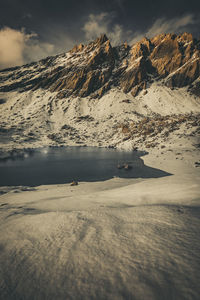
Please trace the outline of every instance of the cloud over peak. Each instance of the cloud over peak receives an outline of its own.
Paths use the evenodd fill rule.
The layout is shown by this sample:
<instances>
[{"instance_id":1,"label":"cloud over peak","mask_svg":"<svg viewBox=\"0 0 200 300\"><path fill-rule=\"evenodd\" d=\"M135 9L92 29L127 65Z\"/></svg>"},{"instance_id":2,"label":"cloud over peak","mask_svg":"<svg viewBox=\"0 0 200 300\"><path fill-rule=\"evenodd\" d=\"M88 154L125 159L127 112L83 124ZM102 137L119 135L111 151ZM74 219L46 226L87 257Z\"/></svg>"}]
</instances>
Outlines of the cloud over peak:
<instances>
[{"instance_id":1,"label":"cloud over peak","mask_svg":"<svg viewBox=\"0 0 200 300\"><path fill-rule=\"evenodd\" d=\"M103 12L99 14L91 14L89 15L87 20L83 26L82 29L85 34L86 39L88 40L92 40L104 33L108 36L114 46L115 45L120 44L124 39L126 40L127 39L127 35L130 34L130 31L125 31L122 25L114 23L115 15L114 13L109 13Z\"/></svg>"},{"instance_id":2,"label":"cloud over peak","mask_svg":"<svg viewBox=\"0 0 200 300\"><path fill-rule=\"evenodd\" d=\"M160 18L155 21L152 26L146 33L147 36L150 37L157 35L161 33L165 33L174 32L176 33L185 30L187 30L187 26L197 23L193 15L191 14L189 14L178 18L173 18L168 20L164 18Z\"/></svg>"},{"instance_id":3,"label":"cloud over peak","mask_svg":"<svg viewBox=\"0 0 200 300\"><path fill-rule=\"evenodd\" d=\"M185 31L190 31L190 26L198 23L197 19L192 14L188 14L177 18L168 19L164 18L160 18L156 19L152 25L144 31L137 31L135 32L130 30L126 30L122 25L114 22L115 16L114 12L110 14L103 12L99 14L90 14L87 20L83 26L82 29L84 32L87 40L92 40L104 33L106 33L113 45L116 45L126 41L131 44L135 43L141 39L145 36L149 38L162 33L179 33Z\"/></svg>"},{"instance_id":4,"label":"cloud over peak","mask_svg":"<svg viewBox=\"0 0 200 300\"><path fill-rule=\"evenodd\" d=\"M40 43L35 33L27 34L24 29L18 30L7 27L5 27L0 30L0 69L6 68L18 65L21 65L31 61L40 59L41 57L46 56L52 53L54 48L53 44L47 43Z\"/></svg>"},{"instance_id":5,"label":"cloud over peak","mask_svg":"<svg viewBox=\"0 0 200 300\"><path fill-rule=\"evenodd\" d=\"M17 30L6 27L0 30L0 68L4 68L13 66L14 65L19 65L23 63L23 53L27 39L25 34L21 31L17 31Z\"/></svg>"},{"instance_id":6,"label":"cloud over peak","mask_svg":"<svg viewBox=\"0 0 200 300\"><path fill-rule=\"evenodd\" d=\"M190 26L197 23L198 22L196 18L192 14L188 14L177 18L168 19L164 18L159 18L154 22L150 28L143 32L135 32L130 42L132 44L138 41L144 37L145 36L148 38L152 38L152 37L162 33L178 33L176 34L186 31L190 31Z\"/></svg>"}]
</instances>

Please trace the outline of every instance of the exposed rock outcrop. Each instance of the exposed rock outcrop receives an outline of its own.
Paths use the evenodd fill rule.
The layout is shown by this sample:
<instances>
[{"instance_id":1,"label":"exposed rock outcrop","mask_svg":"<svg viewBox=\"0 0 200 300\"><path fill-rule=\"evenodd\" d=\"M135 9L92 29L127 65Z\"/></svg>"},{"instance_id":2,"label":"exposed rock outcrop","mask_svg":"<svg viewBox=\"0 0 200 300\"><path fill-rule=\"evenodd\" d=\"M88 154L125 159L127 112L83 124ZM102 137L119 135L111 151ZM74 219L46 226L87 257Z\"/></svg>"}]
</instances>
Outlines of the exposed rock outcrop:
<instances>
[{"instance_id":1,"label":"exposed rock outcrop","mask_svg":"<svg viewBox=\"0 0 200 300\"><path fill-rule=\"evenodd\" d=\"M137 96L140 91L147 88L152 83L152 78L164 81L166 85L171 88L188 86L191 93L199 96L200 61L200 41L193 38L191 34L185 33L181 35L171 34L161 34L151 39L144 38L139 42L135 44L131 47L126 43L116 47L112 47L108 37L104 34L92 42L87 45L76 45L73 49L66 53L53 57L46 58L38 63L34 63L24 66L1 71L0 76L1 83L0 90L4 92L8 91L17 90L21 91L41 88L46 89L52 92L57 92L58 98L73 96L85 97L90 96L94 98L100 97L113 86L118 86L126 93L131 92L133 96Z\"/></svg>"}]
</instances>

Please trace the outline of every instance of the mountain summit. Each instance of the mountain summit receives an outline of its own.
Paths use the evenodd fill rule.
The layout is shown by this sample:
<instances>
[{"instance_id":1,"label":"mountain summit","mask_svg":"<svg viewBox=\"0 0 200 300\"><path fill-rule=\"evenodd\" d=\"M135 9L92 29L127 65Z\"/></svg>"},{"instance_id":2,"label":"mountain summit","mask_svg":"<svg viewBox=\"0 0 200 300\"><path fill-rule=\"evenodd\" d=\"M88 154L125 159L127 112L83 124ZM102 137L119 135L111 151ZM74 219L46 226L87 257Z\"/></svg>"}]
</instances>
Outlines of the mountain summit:
<instances>
[{"instance_id":1,"label":"mountain summit","mask_svg":"<svg viewBox=\"0 0 200 300\"><path fill-rule=\"evenodd\" d=\"M158 144L158 140L171 143L172 135L176 132L176 138L184 133L193 144L198 143L199 129L200 97L200 41L193 38L191 34L185 33L181 35L169 34L162 34L150 39L145 38L131 47L126 43L113 48L107 36L103 35L86 45L81 44L74 47L69 52L26 65L0 71L0 110L3 117L0 121L0 128L1 148L9 150L15 148L40 147L52 145L75 145L125 147L140 147L144 149L154 147ZM193 135L197 140L193 141Z\"/></svg>"},{"instance_id":2,"label":"mountain summit","mask_svg":"<svg viewBox=\"0 0 200 300\"><path fill-rule=\"evenodd\" d=\"M105 34L101 36L87 45L80 44L68 52L57 56L45 58L38 63L34 63L20 67L13 68L6 70L0 71L0 91L3 92L17 90L36 90L40 88L48 90L52 92L57 92L59 98L69 97L73 95L83 97L90 96L93 98L100 97L112 87L119 87L126 93L131 92L134 97L143 89L150 85L153 79L161 81L167 86L171 88L188 86L189 90L200 97L200 81L199 77L200 69L200 41L193 38L191 34L185 33L181 35L171 34L161 34L151 39L145 38L131 47L126 44L114 48Z\"/></svg>"}]
</instances>

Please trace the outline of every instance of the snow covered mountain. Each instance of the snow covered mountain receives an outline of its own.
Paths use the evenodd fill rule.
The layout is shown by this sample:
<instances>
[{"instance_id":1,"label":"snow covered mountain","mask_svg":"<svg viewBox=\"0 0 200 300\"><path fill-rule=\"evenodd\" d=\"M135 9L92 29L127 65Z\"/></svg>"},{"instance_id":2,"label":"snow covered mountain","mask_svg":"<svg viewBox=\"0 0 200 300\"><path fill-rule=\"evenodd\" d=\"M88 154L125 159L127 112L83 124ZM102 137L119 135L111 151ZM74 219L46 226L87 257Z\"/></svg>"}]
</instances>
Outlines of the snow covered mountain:
<instances>
[{"instance_id":1,"label":"snow covered mountain","mask_svg":"<svg viewBox=\"0 0 200 300\"><path fill-rule=\"evenodd\" d=\"M200 41L193 38L191 34L185 33L181 35L169 34L162 34L150 39L145 38L131 47L125 43L113 48L108 38L104 35L87 45L81 44L75 47L69 52L26 65L0 71L0 106L1 116L0 127L1 149L36 147L46 145L87 145L125 147L124 146L150 148L156 145L159 136L165 143L169 135L177 130L194 137L199 134L200 92Z\"/></svg>"},{"instance_id":2,"label":"snow covered mountain","mask_svg":"<svg viewBox=\"0 0 200 300\"><path fill-rule=\"evenodd\" d=\"M61 145L99 146L144 150L148 152L139 163L145 170L151 169L150 178L135 178L140 176L134 163L131 173L134 178L125 178L117 177L105 181L85 182L80 181L78 185L60 184L34 186L0 186L0 287L1 299L177 299L199 299L199 265L200 241L199 236L200 162L199 158L200 140L200 43L189 34L177 36L173 34L162 34L150 40L146 39L130 47L126 44L113 48L105 35L87 45L79 45L66 53L23 66L0 71L0 160L5 158L5 164L1 162L1 179L6 175L2 172L7 168L7 178L12 173L27 176L33 172L35 160L21 169L20 160L15 163L6 160L15 156L28 157L32 150L26 148ZM68 160L63 159L58 162L63 177L69 172L71 177L78 172L75 165L74 170L69 167ZM48 159L49 149L41 149L41 155L44 156L45 166L52 162ZM41 162L41 173L48 178L52 169L46 169ZM52 175L56 178L57 172L53 170ZM100 158L96 169L102 164ZM140 151L139 156L147 153ZM18 173L12 172L15 167Z\"/></svg>"},{"instance_id":3,"label":"snow covered mountain","mask_svg":"<svg viewBox=\"0 0 200 300\"><path fill-rule=\"evenodd\" d=\"M4 92L15 90L17 89L21 91L34 90L41 88L58 92L58 97L61 98L73 95L83 97L90 95L93 97L100 97L109 89L116 86L121 88L125 93L130 92L135 96L152 81L152 77L159 79L165 78L165 84L170 87L178 87L189 86L191 92L195 94L199 95L200 91L199 71L200 65L200 42L193 38L191 34L184 33L183 35L178 36L174 34L165 34L159 35L150 40L146 38L130 47L126 44L113 48L108 38L104 35L87 45L80 44L68 52L54 57L49 57L39 62L2 71L0 79L2 83L0 90Z\"/></svg>"}]
</instances>

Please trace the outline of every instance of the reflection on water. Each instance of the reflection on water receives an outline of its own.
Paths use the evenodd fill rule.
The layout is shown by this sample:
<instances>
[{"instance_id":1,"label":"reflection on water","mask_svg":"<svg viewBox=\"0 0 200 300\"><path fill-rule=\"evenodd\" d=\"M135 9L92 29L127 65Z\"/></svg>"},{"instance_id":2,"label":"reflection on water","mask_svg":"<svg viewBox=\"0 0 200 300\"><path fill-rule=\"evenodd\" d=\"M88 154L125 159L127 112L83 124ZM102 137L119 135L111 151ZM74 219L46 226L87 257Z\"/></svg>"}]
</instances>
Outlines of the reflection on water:
<instances>
[{"instance_id":1,"label":"reflection on water","mask_svg":"<svg viewBox=\"0 0 200 300\"><path fill-rule=\"evenodd\" d=\"M81 181L97 181L106 180L114 177L114 176L126 178L142 178L159 177L171 175L163 171L145 166L142 159L139 157L143 154L139 152L129 152L112 149L88 147L50 147L48 148L38 149L33 152L27 152L22 156L0 162L0 186L9 185L20 185L35 186L43 184L55 184L68 183L74 180ZM129 164L132 168L128 170L123 168L118 170L117 165Z\"/></svg>"}]
</instances>

